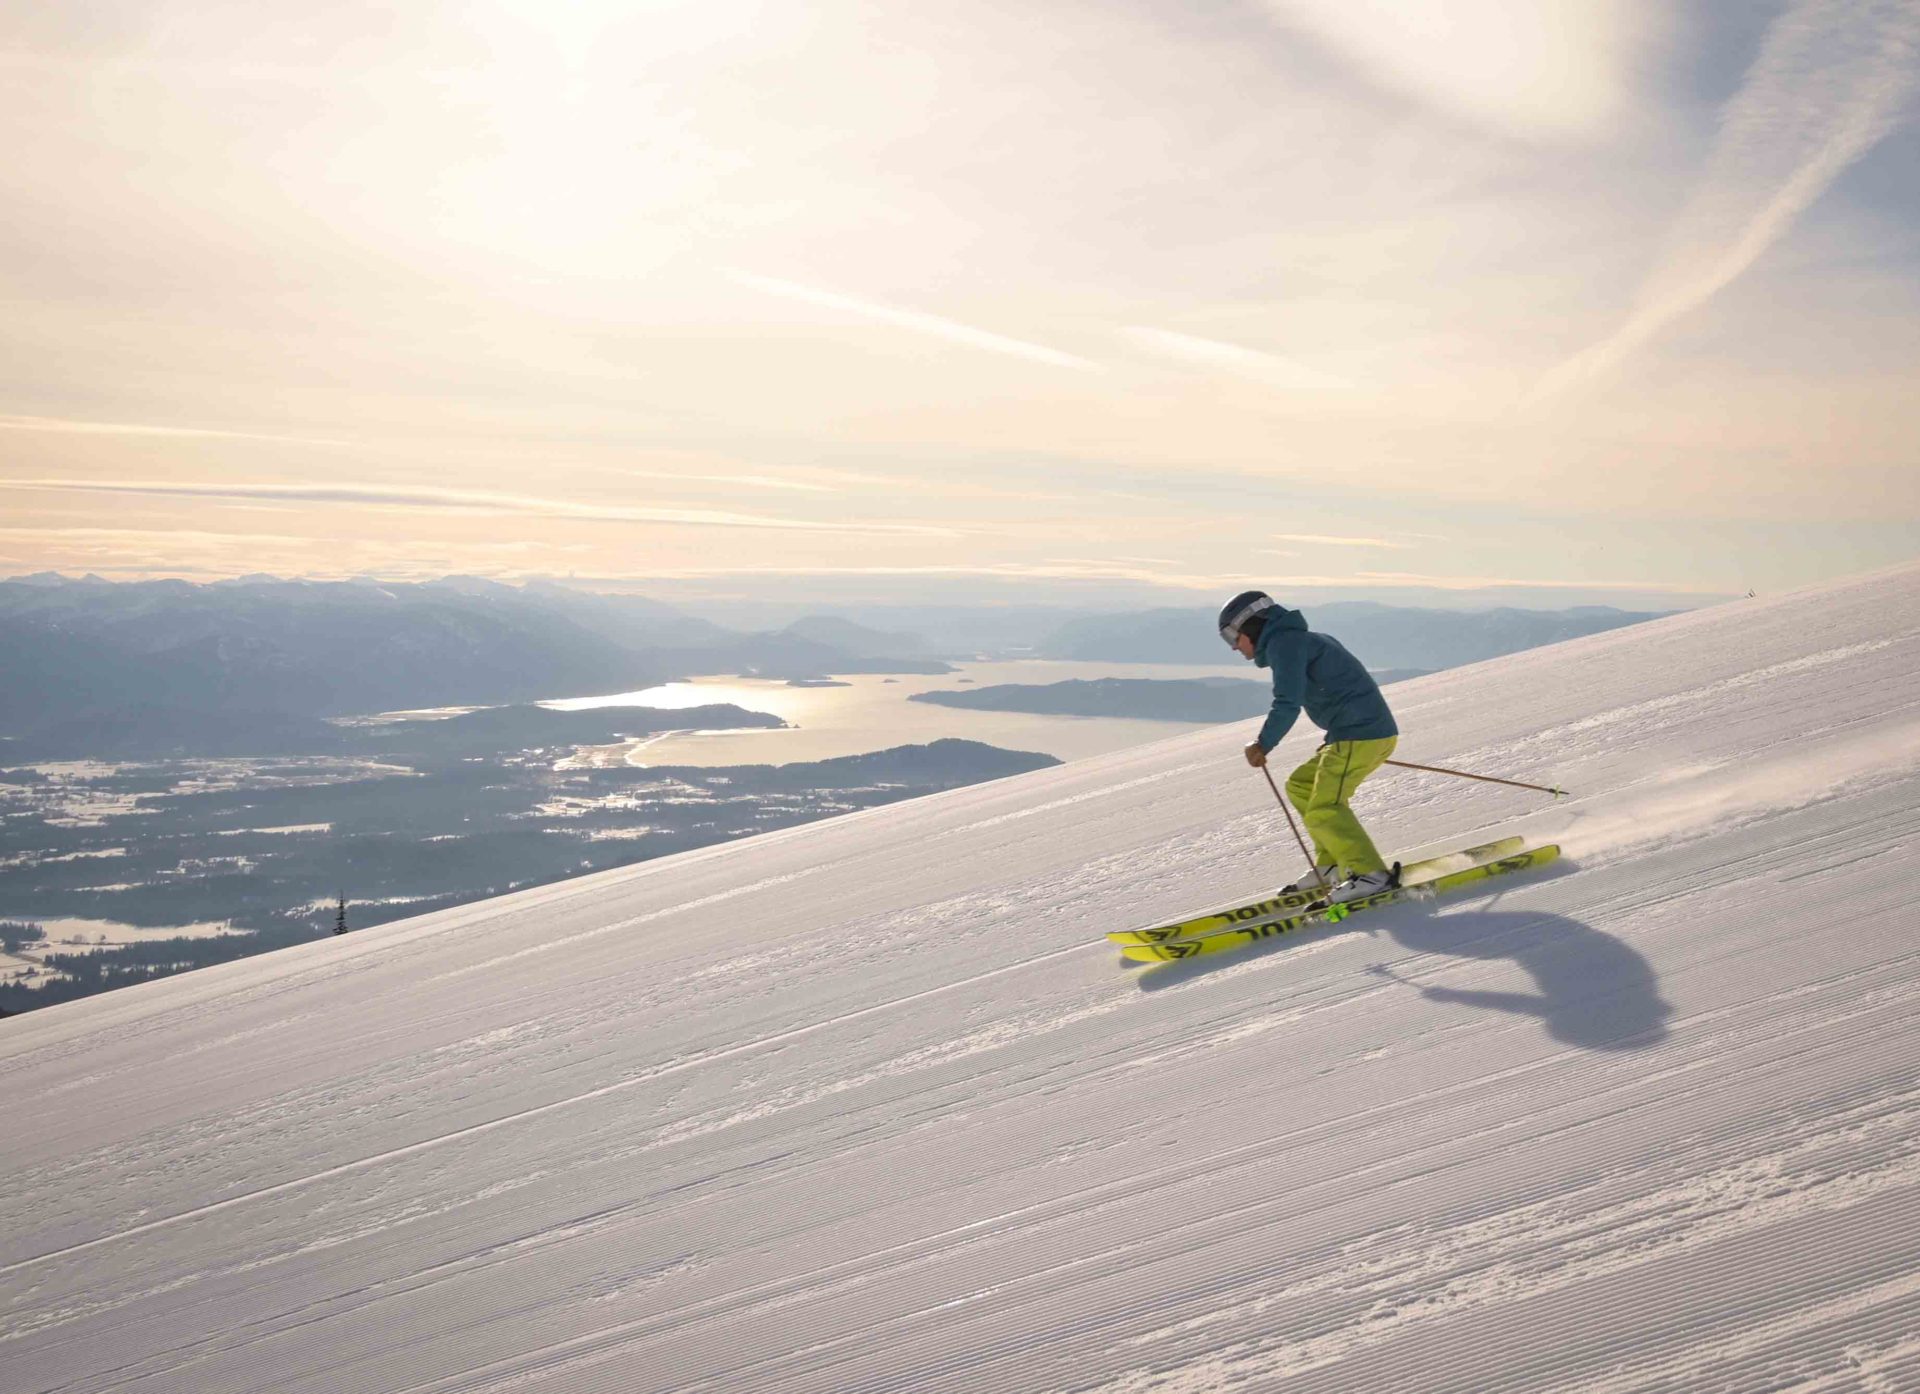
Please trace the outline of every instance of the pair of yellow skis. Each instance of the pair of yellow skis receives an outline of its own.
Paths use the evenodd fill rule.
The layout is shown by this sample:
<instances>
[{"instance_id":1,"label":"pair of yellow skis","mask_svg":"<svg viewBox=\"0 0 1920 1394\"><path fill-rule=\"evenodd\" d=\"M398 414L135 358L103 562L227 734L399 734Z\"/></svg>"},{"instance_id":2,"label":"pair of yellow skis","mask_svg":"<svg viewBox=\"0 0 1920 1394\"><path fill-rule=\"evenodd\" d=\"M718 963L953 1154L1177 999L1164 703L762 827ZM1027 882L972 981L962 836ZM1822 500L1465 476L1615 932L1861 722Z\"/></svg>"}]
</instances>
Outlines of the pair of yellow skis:
<instances>
[{"instance_id":1,"label":"pair of yellow skis","mask_svg":"<svg viewBox=\"0 0 1920 1394\"><path fill-rule=\"evenodd\" d=\"M1415 896L1429 896L1482 880L1547 864L1560 854L1556 845L1524 850L1524 838L1511 837L1402 866L1402 884L1343 904L1310 908L1324 897L1325 891L1281 892L1241 906L1209 911L1172 923L1141 929L1109 932L1107 938L1120 946L1126 958L1147 962L1173 961L1225 951L1321 923L1337 922L1353 914Z\"/></svg>"}]
</instances>

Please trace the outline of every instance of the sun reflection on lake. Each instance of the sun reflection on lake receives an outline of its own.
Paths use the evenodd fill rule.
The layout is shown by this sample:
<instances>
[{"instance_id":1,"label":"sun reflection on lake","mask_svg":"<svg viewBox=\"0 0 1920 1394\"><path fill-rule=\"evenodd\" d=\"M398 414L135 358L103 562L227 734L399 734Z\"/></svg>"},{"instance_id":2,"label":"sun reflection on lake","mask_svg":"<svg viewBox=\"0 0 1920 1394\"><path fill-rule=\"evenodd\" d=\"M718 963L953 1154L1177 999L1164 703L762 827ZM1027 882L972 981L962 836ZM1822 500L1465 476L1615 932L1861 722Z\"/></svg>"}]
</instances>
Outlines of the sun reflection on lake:
<instances>
[{"instance_id":1,"label":"sun reflection on lake","mask_svg":"<svg viewBox=\"0 0 1920 1394\"><path fill-rule=\"evenodd\" d=\"M647 767L667 765L714 766L751 763L781 764L841 757L945 738L971 739L1006 749L1042 751L1062 759L1082 758L1200 729L1196 723L1059 716L958 709L908 700L913 694L1003 683L1037 684L1104 677L1194 678L1231 670L1197 667L1022 660L961 664L951 674L841 675L833 686L796 686L780 680L731 677L697 678L624 693L548 700L543 705L568 712L627 705L674 711L724 703L777 716L789 724L787 730L687 731L657 735L619 747L597 748L590 763Z\"/></svg>"}]
</instances>

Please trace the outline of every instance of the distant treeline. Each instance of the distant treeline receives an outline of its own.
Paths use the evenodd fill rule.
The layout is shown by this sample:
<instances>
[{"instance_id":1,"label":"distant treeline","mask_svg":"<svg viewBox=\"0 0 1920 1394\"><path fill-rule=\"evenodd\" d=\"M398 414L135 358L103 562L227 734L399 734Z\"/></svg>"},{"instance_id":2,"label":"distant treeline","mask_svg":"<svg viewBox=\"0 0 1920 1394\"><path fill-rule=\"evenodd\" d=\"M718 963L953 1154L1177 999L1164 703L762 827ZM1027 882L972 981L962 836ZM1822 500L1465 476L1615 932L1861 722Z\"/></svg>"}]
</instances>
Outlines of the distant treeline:
<instances>
[{"instance_id":1,"label":"distant treeline","mask_svg":"<svg viewBox=\"0 0 1920 1394\"><path fill-rule=\"evenodd\" d=\"M0 921L0 952L17 953L28 944L37 943L45 939L43 926L35 923L12 921Z\"/></svg>"}]
</instances>

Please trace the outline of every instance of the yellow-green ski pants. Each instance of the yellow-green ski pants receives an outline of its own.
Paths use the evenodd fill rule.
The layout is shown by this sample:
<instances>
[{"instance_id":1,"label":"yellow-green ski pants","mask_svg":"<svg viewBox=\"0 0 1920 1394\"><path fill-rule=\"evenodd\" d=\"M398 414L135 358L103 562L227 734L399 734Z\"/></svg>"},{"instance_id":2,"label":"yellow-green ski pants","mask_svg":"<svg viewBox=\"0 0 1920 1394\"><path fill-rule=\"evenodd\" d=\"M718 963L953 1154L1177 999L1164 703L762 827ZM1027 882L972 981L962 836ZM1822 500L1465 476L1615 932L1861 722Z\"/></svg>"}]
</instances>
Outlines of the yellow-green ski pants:
<instances>
[{"instance_id":1,"label":"yellow-green ski pants","mask_svg":"<svg viewBox=\"0 0 1920 1394\"><path fill-rule=\"evenodd\" d=\"M1334 742L1322 746L1286 780L1286 794L1304 822L1311 841L1316 866L1337 863L1353 875L1385 869L1386 863L1348 803L1358 785L1392 755L1398 738L1383 739Z\"/></svg>"}]
</instances>

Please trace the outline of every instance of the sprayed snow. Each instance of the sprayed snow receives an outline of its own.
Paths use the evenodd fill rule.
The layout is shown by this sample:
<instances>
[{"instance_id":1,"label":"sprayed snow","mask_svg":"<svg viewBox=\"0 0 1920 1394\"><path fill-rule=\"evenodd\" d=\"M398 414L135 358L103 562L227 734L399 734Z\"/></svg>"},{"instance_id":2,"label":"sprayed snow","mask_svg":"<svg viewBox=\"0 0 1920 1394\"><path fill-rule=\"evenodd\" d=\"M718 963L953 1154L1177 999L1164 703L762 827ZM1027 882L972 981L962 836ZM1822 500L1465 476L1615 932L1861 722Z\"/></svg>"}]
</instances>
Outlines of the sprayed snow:
<instances>
[{"instance_id":1,"label":"sprayed snow","mask_svg":"<svg viewBox=\"0 0 1920 1394\"><path fill-rule=\"evenodd\" d=\"M1565 785L1568 801L1407 772L1383 773L1359 800L1379 838L1405 856L1509 832L1561 840L1568 856L1545 873L1215 960L1128 969L1099 933L1288 880L1297 859L1265 785L1238 764L1239 725L520 893L30 1014L0 1026L0 1115L19 1122L0 1144L0 1386L29 1391L1024 1391L1893 1391L1920 1386L1920 916L1920 569L1739 603L1396 685L1404 757Z\"/></svg>"}]
</instances>

